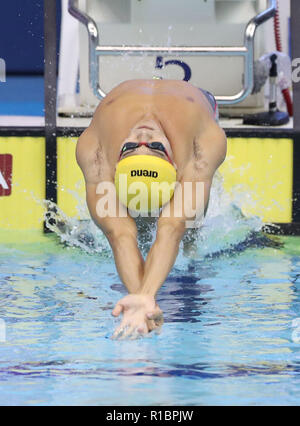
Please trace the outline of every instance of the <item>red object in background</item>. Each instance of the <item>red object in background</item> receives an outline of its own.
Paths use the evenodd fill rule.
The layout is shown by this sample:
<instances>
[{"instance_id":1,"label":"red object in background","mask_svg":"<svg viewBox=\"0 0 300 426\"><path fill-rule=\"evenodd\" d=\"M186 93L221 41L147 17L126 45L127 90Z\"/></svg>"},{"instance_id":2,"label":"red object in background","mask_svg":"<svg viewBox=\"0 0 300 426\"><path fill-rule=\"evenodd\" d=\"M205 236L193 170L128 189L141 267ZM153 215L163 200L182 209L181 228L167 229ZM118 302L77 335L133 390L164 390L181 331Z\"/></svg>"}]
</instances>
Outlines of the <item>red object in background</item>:
<instances>
[{"instance_id":1,"label":"red object in background","mask_svg":"<svg viewBox=\"0 0 300 426\"><path fill-rule=\"evenodd\" d=\"M13 159L11 154L0 154L0 197L3 196L8 196L11 194L12 172L12 159Z\"/></svg>"},{"instance_id":2,"label":"red object in background","mask_svg":"<svg viewBox=\"0 0 300 426\"><path fill-rule=\"evenodd\" d=\"M274 19L274 28L275 38L276 50L280 52L282 52L281 34L280 31L280 20L279 11L278 0L277 0L276 5L276 13ZM293 103L290 92L288 88L282 90L282 92L287 108L287 110L289 114L289 116L293 117Z\"/></svg>"}]
</instances>

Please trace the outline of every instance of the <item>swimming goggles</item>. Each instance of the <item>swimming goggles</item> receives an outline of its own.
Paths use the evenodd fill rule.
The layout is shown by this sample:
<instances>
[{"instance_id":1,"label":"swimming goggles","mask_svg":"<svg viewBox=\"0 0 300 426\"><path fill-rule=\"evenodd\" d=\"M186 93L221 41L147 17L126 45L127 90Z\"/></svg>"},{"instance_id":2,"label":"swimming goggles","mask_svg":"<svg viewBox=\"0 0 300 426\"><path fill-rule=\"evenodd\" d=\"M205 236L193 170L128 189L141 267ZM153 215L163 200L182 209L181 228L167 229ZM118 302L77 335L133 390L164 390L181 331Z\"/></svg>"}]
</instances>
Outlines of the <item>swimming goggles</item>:
<instances>
[{"instance_id":1,"label":"swimming goggles","mask_svg":"<svg viewBox=\"0 0 300 426\"><path fill-rule=\"evenodd\" d=\"M136 149L141 146L145 146L150 149L159 151L164 153L167 157L168 161L172 164L173 164L172 160L168 154L166 149L164 145L160 142L148 142L150 143L144 142L126 142L122 147L120 153L119 160L124 153L128 151Z\"/></svg>"}]
</instances>

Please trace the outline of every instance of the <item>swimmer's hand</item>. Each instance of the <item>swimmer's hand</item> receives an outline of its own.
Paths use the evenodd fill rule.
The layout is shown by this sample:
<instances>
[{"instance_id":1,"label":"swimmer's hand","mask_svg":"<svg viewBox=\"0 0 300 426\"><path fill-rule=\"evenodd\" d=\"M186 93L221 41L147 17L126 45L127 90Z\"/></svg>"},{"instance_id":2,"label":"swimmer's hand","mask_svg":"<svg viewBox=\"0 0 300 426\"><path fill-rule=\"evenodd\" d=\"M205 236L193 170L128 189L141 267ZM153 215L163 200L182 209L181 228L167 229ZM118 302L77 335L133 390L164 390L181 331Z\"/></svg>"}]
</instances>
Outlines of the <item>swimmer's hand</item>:
<instances>
[{"instance_id":1,"label":"swimmer's hand","mask_svg":"<svg viewBox=\"0 0 300 426\"><path fill-rule=\"evenodd\" d=\"M128 338L132 339L137 338L161 327L163 323L163 314L153 296L137 294L130 294L121 299L116 305L112 313L113 316L117 317L123 312L123 318L121 323L115 331L112 337L114 339L123 339Z\"/></svg>"}]
</instances>

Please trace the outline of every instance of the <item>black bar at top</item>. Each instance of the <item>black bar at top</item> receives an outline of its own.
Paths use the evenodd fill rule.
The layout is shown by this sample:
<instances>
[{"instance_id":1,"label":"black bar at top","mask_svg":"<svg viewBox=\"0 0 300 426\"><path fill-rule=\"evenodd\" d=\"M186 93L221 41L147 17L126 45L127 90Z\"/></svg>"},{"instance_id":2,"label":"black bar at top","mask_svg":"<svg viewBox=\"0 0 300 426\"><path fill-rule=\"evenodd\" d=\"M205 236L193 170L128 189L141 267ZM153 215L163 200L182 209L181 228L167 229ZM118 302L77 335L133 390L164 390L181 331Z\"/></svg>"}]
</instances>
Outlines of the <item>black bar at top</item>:
<instances>
[{"instance_id":1,"label":"black bar at top","mask_svg":"<svg viewBox=\"0 0 300 426\"><path fill-rule=\"evenodd\" d=\"M44 90L45 112L45 128L46 150L46 199L57 203L57 158L56 135L56 114L57 74L56 37L56 0L44 0L44 57L45 61L44 68Z\"/></svg>"},{"instance_id":2,"label":"black bar at top","mask_svg":"<svg viewBox=\"0 0 300 426\"><path fill-rule=\"evenodd\" d=\"M291 0L291 37L292 57L293 59L300 58L300 33L299 29L300 17L300 7L299 0ZM300 82L296 82L294 79L293 84L293 93L294 115L294 129L300 132ZM300 71L296 74L300 75Z\"/></svg>"}]
</instances>

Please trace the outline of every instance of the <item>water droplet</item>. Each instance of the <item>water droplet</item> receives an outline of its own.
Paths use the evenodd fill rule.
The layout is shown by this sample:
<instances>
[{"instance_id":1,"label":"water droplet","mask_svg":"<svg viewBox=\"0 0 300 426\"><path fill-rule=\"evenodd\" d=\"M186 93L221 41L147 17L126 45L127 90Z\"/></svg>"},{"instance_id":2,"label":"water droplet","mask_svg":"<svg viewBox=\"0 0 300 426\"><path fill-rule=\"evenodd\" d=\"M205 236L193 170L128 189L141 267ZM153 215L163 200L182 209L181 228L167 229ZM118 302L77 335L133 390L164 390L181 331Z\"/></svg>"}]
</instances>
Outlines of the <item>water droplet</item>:
<instances>
[{"instance_id":1,"label":"water droplet","mask_svg":"<svg viewBox=\"0 0 300 426\"><path fill-rule=\"evenodd\" d=\"M292 327L294 328L296 327L300 327L300 318L297 318L293 319L292 323Z\"/></svg>"},{"instance_id":2,"label":"water droplet","mask_svg":"<svg viewBox=\"0 0 300 426\"><path fill-rule=\"evenodd\" d=\"M292 336L292 341L295 343L300 343L300 328L297 328L293 331Z\"/></svg>"}]
</instances>

